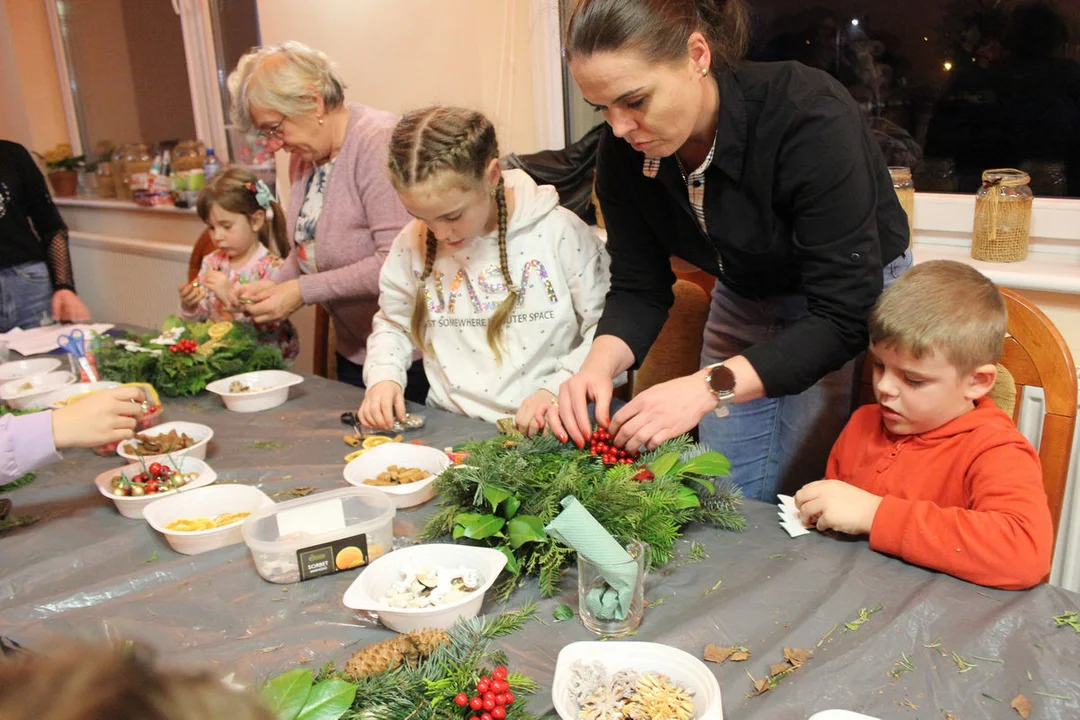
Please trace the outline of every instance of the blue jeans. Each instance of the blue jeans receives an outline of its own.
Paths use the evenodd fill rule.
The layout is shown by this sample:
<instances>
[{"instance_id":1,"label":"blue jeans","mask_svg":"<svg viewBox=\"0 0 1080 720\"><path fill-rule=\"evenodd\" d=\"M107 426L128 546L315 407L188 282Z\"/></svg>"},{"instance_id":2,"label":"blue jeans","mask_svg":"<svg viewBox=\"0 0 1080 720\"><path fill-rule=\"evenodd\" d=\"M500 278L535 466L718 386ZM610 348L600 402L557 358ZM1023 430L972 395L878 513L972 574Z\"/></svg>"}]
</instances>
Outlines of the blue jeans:
<instances>
[{"instance_id":1,"label":"blue jeans","mask_svg":"<svg viewBox=\"0 0 1080 720\"><path fill-rule=\"evenodd\" d=\"M858 395L862 358L861 354L798 395L760 399L731 406L728 417L718 418L710 412L699 423L699 439L712 449L723 453L731 463L731 478L749 498L775 503L777 492L791 494L808 482L822 478L831 448L852 413ZM753 300L741 297L717 282L713 292L710 313L706 327L701 361L702 367L738 355L750 346L764 341L808 314L805 295L796 294ZM912 252L908 250L883 269L886 288L912 265Z\"/></svg>"},{"instance_id":2,"label":"blue jeans","mask_svg":"<svg viewBox=\"0 0 1080 720\"><path fill-rule=\"evenodd\" d=\"M16 327L27 329L38 327L41 323L43 314L51 312L52 285L47 267L44 262L36 262L0 269L0 332L6 332Z\"/></svg>"}]
</instances>

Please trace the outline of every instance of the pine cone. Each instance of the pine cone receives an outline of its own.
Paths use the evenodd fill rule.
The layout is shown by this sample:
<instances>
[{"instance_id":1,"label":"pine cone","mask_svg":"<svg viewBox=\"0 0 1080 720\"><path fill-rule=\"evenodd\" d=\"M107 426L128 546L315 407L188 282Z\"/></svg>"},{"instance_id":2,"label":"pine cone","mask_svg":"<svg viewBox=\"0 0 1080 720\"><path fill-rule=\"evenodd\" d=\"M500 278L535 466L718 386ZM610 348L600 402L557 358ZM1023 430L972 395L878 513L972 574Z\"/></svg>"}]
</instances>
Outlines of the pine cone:
<instances>
[{"instance_id":1,"label":"pine cone","mask_svg":"<svg viewBox=\"0 0 1080 720\"><path fill-rule=\"evenodd\" d=\"M421 629L407 634L407 636L412 642L422 658L426 658L431 656L435 650L442 646L450 644L450 637L444 630L438 629Z\"/></svg>"},{"instance_id":2,"label":"pine cone","mask_svg":"<svg viewBox=\"0 0 1080 720\"><path fill-rule=\"evenodd\" d=\"M396 636L387 640L372 644L355 653L348 662L345 668L345 672L352 680L357 680L368 675L380 673L396 668L405 661L405 653L402 646L402 636ZM407 649L412 649L412 644L406 641Z\"/></svg>"}]
</instances>

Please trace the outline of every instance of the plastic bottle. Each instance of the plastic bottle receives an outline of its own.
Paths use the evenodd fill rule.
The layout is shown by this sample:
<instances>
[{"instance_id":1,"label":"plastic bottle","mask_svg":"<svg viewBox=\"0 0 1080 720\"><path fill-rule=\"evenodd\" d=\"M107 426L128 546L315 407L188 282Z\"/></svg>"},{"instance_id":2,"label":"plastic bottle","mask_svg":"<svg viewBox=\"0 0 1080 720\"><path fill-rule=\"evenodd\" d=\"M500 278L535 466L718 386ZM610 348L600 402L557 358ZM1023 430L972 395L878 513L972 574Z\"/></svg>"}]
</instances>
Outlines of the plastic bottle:
<instances>
[{"instance_id":1,"label":"plastic bottle","mask_svg":"<svg viewBox=\"0 0 1080 720\"><path fill-rule=\"evenodd\" d=\"M204 162L204 171L206 180L208 181L214 177L221 169L221 165L219 161L216 157L213 148L208 148L206 152L206 158Z\"/></svg>"}]
</instances>

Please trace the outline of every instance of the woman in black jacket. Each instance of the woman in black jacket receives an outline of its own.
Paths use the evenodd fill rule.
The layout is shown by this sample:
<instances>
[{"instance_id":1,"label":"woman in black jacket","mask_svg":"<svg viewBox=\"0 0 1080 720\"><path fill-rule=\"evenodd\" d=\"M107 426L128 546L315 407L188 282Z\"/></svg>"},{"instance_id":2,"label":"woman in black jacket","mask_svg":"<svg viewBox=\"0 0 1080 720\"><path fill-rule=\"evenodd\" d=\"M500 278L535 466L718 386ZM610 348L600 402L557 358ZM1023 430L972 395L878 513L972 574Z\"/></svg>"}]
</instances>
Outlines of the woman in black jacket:
<instances>
[{"instance_id":1,"label":"woman in black jacket","mask_svg":"<svg viewBox=\"0 0 1080 720\"><path fill-rule=\"evenodd\" d=\"M597 164L597 193L606 222L613 281L593 346L580 372L562 386L558 402L546 414L553 431L582 445L588 430L587 401L595 399L598 422L607 425L613 377L640 364L663 324L673 300L670 256L677 256L717 276L699 372L648 389L610 418L610 429L618 446L651 446L698 426L702 440L731 459L733 478L749 497L766 499L822 476L828 452L851 412L856 358L867 346L866 317L886 282L911 265L907 224L881 153L850 94L827 74L795 63L742 62L748 35L748 14L743 0L581 0L568 23L566 55L585 99L601 111L609 126L601 140Z\"/></svg>"}]
</instances>

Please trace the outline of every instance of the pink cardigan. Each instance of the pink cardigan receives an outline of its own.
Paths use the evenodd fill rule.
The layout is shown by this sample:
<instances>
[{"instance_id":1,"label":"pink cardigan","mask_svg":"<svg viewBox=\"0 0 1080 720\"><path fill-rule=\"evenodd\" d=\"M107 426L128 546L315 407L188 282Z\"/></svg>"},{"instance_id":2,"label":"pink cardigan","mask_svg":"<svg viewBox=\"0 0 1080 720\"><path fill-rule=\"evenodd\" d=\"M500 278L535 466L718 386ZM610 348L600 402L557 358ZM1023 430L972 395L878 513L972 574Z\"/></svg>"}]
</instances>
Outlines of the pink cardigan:
<instances>
[{"instance_id":1,"label":"pink cardigan","mask_svg":"<svg viewBox=\"0 0 1080 720\"><path fill-rule=\"evenodd\" d=\"M387 177L387 155L390 136L398 118L394 114L357 104L349 104L350 120L349 129L331 172L315 237L315 255L319 272L313 275L301 274L296 253L292 252L273 278L277 283L299 278L301 296L305 304L321 304L330 313L336 333L337 352L361 365L366 355L366 342L378 304L380 270L394 239L411 217L400 202ZM314 170L314 163L294 155L289 163L291 189L287 214L287 233L291 245L308 181Z\"/></svg>"}]
</instances>

